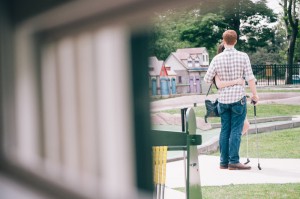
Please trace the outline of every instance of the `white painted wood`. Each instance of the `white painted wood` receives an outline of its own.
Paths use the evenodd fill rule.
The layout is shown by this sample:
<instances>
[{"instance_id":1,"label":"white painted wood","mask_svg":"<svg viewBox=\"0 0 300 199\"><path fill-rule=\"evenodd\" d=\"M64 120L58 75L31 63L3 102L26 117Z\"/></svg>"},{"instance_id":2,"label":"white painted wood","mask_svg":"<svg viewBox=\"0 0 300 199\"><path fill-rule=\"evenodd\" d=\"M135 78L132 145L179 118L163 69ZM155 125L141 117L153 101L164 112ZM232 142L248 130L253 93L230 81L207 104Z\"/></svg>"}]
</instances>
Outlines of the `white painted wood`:
<instances>
[{"instance_id":1,"label":"white painted wood","mask_svg":"<svg viewBox=\"0 0 300 199\"><path fill-rule=\"evenodd\" d=\"M43 121L44 126L43 130L45 147L45 164L47 172L57 177L60 176L61 172L60 167L62 163L61 160L61 156L62 148L61 143L59 122L60 118L58 111L58 82L56 62L56 51L55 44L49 44L43 49L42 54L42 63L41 68L42 82L42 93Z\"/></svg>"},{"instance_id":2,"label":"white painted wood","mask_svg":"<svg viewBox=\"0 0 300 199\"><path fill-rule=\"evenodd\" d=\"M59 41L57 47L57 59L59 90L58 88L59 96L59 109L61 130L62 148L63 146L62 155L62 163L64 168L63 172L65 177L68 181L68 183L75 185L78 179L79 165L79 159L78 155L79 151L78 145L79 141L78 136L78 112L77 108L76 87L75 58L74 52L74 41L72 37L67 37Z\"/></svg>"},{"instance_id":3,"label":"white painted wood","mask_svg":"<svg viewBox=\"0 0 300 199\"><path fill-rule=\"evenodd\" d=\"M96 51L97 83L98 120L97 123L98 125L99 163L101 163L100 172L100 177L104 180L107 187L107 192L115 195L116 198L126 198L133 192L135 184L135 174L134 159L132 119L131 78L131 70L129 66L129 47L128 43L129 39L127 29L122 26L113 26L108 28L99 30L96 34ZM118 192L114 192L118 184Z\"/></svg>"}]
</instances>

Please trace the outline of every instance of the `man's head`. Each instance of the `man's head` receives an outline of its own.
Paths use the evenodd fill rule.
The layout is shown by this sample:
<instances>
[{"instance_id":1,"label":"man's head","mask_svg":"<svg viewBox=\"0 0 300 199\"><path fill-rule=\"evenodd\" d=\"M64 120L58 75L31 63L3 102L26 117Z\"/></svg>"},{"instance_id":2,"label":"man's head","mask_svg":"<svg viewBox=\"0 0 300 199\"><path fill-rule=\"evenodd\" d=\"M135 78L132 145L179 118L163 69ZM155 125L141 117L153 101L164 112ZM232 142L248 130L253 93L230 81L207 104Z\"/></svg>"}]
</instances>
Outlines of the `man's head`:
<instances>
[{"instance_id":1,"label":"man's head","mask_svg":"<svg viewBox=\"0 0 300 199\"><path fill-rule=\"evenodd\" d=\"M237 41L237 35L236 31L232 30L226 30L223 34L223 42L227 45L235 45Z\"/></svg>"}]
</instances>

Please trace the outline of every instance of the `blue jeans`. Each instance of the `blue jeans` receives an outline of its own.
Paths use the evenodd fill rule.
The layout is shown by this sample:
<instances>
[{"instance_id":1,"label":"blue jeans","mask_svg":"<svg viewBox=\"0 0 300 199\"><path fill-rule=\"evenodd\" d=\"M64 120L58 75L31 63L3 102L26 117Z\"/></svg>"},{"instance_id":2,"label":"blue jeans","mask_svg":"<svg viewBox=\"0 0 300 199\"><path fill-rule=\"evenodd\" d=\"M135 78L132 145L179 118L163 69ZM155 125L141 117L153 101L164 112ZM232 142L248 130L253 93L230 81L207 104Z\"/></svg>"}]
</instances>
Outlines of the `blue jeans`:
<instances>
[{"instance_id":1,"label":"blue jeans","mask_svg":"<svg viewBox=\"0 0 300 199\"><path fill-rule=\"evenodd\" d=\"M220 150L220 165L224 166L230 164L234 164L239 163L239 151L240 145L243 126L247 111L246 97L243 97L240 101L230 104L226 104L218 103L218 109L221 119L221 130L219 142Z\"/></svg>"}]
</instances>

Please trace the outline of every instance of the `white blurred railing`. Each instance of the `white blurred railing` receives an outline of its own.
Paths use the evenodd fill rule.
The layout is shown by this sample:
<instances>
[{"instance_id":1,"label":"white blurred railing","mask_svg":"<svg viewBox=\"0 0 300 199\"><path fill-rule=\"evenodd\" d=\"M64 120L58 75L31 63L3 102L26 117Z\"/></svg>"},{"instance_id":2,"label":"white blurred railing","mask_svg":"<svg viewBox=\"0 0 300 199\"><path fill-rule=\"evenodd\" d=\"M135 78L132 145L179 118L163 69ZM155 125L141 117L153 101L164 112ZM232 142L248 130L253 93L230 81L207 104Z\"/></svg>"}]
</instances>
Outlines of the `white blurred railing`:
<instances>
[{"instance_id":1,"label":"white blurred railing","mask_svg":"<svg viewBox=\"0 0 300 199\"><path fill-rule=\"evenodd\" d=\"M33 168L42 175L60 183L64 183L70 188L76 190L79 186L81 192L96 199L99 194L105 192L111 196L122 198L133 194L135 187L133 138L132 121L130 69L129 64L129 33L126 27L122 26L110 26L112 27L81 31L76 34L67 35L54 39L47 39L39 44L41 49L40 68L35 71L35 66L28 61L28 55L21 54L17 70L17 110L17 127L16 137L19 143L13 150L17 161L29 168ZM30 48L30 44L26 42L22 48ZM121 184L116 192L115 188L117 184ZM20 39L24 39L24 35L19 35Z\"/></svg>"}]
</instances>

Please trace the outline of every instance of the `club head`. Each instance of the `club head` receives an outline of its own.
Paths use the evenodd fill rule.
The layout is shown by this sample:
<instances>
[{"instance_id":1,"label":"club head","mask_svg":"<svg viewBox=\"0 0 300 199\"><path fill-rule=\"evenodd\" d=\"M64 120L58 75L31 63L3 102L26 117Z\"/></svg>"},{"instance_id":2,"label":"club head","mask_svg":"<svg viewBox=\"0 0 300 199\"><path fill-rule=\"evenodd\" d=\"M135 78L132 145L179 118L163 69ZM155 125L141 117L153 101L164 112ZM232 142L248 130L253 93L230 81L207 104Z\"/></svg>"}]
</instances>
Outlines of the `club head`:
<instances>
[{"instance_id":1,"label":"club head","mask_svg":"<svg viewBox=\"0 0 300 199\"><path fill-rule=\"evenodd\" d=\"M244 164L245 164L245 165L249 163L250 161L248 157L247 160Z\"/></svg>"},{"instance_id":2,"label":"club head","mask_svg":"<svg viewBox=\"0 0 300 199\"><path fill-rule=\"evenodd\" d=\"M261 169L260 164L258 164L258 169L261 170L262 170L262 167Z\"/></svg>"}]
</instances>

